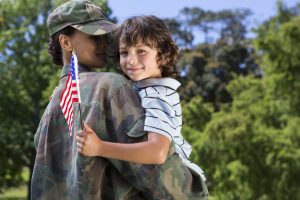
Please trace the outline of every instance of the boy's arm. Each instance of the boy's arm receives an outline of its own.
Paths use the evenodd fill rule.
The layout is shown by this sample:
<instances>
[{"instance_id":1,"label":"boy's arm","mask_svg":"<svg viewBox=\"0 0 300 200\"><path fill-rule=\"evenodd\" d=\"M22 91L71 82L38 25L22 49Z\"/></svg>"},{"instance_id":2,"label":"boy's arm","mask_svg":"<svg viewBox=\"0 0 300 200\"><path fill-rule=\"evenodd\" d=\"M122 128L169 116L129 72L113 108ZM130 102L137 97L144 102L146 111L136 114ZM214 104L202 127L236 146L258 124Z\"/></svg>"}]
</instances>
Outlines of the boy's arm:
<instances>
[{"instance_id":1,"label":"boy's arm","mask_svg":"<svg viewBox=\"0 0 300 200\"><path fill-rule=\"evenodd\" d=\"M166 137L160 134L154 133L148 133L148 140L143 142L133 143L116 143L100 140L96 133L85 123L85 131L79 131L77 135L77 142L78 148L80 153L87 156L97 156L115 159L121 160L143 164L160 164L164 163L167 157L169 149L170 144L170 140Z\"/></svg>"}]
</instances>

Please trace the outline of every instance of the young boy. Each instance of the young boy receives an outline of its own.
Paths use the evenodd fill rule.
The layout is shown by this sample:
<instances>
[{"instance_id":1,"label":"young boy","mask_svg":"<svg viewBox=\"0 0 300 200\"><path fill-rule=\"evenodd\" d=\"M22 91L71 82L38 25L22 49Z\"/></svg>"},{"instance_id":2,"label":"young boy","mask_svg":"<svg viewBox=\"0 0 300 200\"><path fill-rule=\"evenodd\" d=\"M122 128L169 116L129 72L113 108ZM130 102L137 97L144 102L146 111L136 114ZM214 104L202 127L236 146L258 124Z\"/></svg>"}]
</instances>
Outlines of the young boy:
<instances>
[{"instance_id":1,"label":"young boy","mask_svg":"<svg viewBox=\"0 0 300 200\"><path fill-rule=\"evenodd\" d=\"M175 66L178 54L178 48L172 38L170 33L164 24L162 20L154 16L139 16L130 18L121 25L115 34L119 52L119 61L122 72L133 81L135 81L134 87L139 95L146 113L144 130L148 132L148 139L147 141L130 144L123 144L104 141L99 139L94 131L85 123L85 131L78 132L77 139L77 146L80 153L87 156L97 156L133 162L141 164L162 164L166 160L171 142L175 143L176 152L178 153L182 161L191 171L196 172L201 178L201 185L204 185L205 178L200 167L188 160L190 154L192 149L188 142L184 140L180 132L182 124L182 114L179 96L176 91L180 84L175 78L179 75ZM205 186L205 196L209 195Z\"/></svg>"}]
</instances>

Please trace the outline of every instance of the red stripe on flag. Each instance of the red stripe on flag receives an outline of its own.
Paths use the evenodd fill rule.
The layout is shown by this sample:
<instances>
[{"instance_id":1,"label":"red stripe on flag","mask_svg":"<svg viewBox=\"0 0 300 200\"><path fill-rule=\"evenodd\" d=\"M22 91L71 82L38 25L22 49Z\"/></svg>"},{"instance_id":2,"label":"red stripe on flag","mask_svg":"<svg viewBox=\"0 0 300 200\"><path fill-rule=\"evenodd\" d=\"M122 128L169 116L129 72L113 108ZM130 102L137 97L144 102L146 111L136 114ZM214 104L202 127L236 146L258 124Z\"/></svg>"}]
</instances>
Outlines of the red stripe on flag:
<instances>
[{"instance_id":1,"label":"red stripe on flag","mask_svg":"<svg viewBox=\"0 0 300 200\"><path fill-rule=\"evenodd\" d=\"M73 103L75 102L79 102L77 87L76 82L72 81L71 78L70 74L68 74L68 78L66 82L66 85L62 93L60 100L60 104L64 115L68 125L69 126L70 136L72 136L73 117L74 110L73 107Z\"/></svg>"}]
</instances>

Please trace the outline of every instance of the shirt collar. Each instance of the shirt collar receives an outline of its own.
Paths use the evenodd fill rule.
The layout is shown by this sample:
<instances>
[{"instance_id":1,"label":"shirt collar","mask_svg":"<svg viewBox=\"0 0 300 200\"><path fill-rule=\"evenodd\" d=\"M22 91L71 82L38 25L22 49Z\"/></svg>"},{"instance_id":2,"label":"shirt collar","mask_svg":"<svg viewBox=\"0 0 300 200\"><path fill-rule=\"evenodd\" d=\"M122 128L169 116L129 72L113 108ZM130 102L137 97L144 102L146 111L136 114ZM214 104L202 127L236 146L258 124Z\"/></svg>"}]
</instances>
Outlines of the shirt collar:
<instances>
[{"instance_id":1,"label":"shirt collar","mask_svg":"<svg viewBox=\"0 0 300 200\"><path fill-rule=\"evenodd\" d=\"M136 82L135 86L140 89L143 88L151 86L163 86L168 87L174 90L178 90L176 89L182 84L176 80L172 78L166 77L168 78L150 78L146 79Z\"/></svg>"},{"instance_id":2,"label":"shirt collar","mask_svg":"<svg viewBox=\"0 0 300 200\"><path fill-rule=\"evenodd\" d=\"M64 66L63 67L60 79L61 79L68 75L70 70L70 64L68 64ZM80 65L78 65L78 69L79 73L84 72L86 72L91 71L86 68Z\"/></svg>"}]
</instances>

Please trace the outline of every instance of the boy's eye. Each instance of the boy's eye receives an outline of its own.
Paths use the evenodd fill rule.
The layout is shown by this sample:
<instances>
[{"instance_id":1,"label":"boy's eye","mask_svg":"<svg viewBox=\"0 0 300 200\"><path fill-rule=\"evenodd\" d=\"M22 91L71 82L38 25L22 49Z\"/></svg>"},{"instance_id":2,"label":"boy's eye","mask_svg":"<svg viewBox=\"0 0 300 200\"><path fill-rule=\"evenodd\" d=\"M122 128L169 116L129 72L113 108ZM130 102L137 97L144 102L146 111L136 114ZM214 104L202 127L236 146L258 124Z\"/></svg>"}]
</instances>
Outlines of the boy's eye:
<instances>
[{"instance_id":1,"label":"boy's eye","mask_svg":"<svg viewBox=\"0 0 300 200\"><path fill-rule=\"evenodd\" d=\"M129 53L126 51L120 51L119 54L123 56L127 55Z\"/></svg>"},{"instance_id":2,"label":"boy's eye","mask_svg":"<svg viewBox=\"0 0 300 200\"><path fill-rule=\"evenodd\" d=\"M142 49L138 49L137 52L137 53L141 54L146 52L146 51Z\"/></svg>"}]
</instances>

